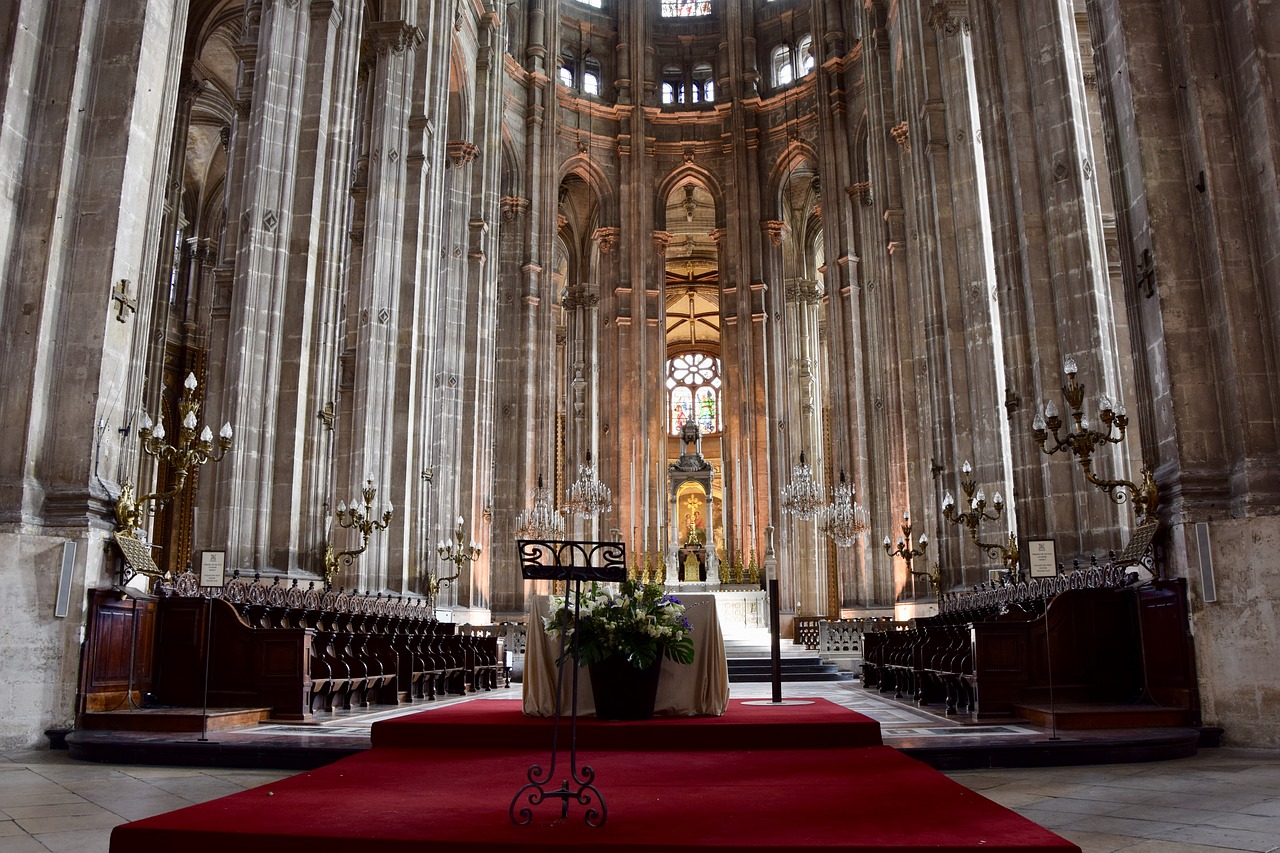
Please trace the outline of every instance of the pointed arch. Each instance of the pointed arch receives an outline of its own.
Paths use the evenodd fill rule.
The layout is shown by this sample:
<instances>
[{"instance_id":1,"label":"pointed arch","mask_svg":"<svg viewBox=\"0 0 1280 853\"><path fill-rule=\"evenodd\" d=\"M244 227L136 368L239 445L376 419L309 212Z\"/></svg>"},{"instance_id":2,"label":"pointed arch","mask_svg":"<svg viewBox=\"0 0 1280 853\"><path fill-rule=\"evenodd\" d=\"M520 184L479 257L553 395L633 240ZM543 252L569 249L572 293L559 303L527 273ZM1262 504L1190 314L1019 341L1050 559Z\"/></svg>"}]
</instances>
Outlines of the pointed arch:
<instances>
[{"instance_id":1,"label":"pointed arch","mask_svg":"<svg viewBox=\"0 0 1280 853\"><path fill-rule=\"evenodd\" d=\"M714 173L691 162L682 165L673 170L656 187L653 200L654 208L654 227L658 230L665 230L667 226L666 217L666 209L671 192L691 181L698 184L710 194L714 203L716 228L725 228L726 216L723 187Z\"/></svg>"},{"instance_id":2,"label":"pointed arch","mask_svg":"<svg viewBox=\"0 0 1280 853\"><path fill-rule=\"evenodd\" d=\"M575 175L586 184L593 194L597 205L597 226L617 226L619 221L618 201L612 185L599 163L591 159L583 151L564 161L557 176L557 186L561 186L568 177Z\"/></svg>"}]
</instances>

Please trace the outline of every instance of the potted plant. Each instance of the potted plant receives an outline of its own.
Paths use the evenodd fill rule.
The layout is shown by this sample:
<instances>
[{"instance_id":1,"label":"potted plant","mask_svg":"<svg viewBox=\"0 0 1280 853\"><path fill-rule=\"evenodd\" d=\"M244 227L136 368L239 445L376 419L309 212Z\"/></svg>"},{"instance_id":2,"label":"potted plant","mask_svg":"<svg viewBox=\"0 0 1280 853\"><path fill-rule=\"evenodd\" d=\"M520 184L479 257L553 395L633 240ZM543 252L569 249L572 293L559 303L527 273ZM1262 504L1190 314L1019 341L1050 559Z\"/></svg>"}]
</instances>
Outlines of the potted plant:
<instances>
[{"instance_id":1,"label":"potted plant","mask_svg":"<svg viewBox=\"0 0 1280 853\"><path fill-rule=\"evenodd\" d=\"M566 630L565 657L571 656L575 641L579 664L588 667L598 719L647 719L652 717L662 659L666 658L681 664L691 664L694 659L694 647L684 606L655 583L625 580L615 593L594 584L578 597L578 629L574 629L574 602L571 596L553 598L551 615L543 623L548 634L553 637Z\"/></svg>"}]
</instances>

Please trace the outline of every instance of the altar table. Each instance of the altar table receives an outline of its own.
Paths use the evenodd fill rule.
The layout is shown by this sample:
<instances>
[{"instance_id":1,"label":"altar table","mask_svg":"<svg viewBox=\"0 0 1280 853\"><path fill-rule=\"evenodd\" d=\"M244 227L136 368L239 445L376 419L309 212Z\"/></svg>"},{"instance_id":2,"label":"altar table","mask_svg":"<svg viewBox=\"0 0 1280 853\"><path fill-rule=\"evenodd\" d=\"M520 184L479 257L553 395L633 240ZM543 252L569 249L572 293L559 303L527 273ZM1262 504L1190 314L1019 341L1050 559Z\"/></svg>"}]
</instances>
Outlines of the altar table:
<instances>
[{"instance_id":1,"label":"altar table","mask_svg":"<svg viewBox=\"0 0 1280 853\"><path fill-rule=\"evenodd\" d=\"M687 594L677 596L685 606L695 650L694 663L686 665L663 659L655 710L655 714L677 716L718 716L723 714L729 702L729 685L723 637L716 610L715 596L711 594ZM529 618L523 688L523 711L528 716L553 716L555 712L556 661L560 647L560 638L548 636L544 628L544 618L550 614L550 596L540 595L534 597ZM594 715L595 707L588 670L579 668L578 715ZM567 716L570 710L573 663L568 659L564 665L562 692L562 714Z\"/></svg>"}]
</instances>

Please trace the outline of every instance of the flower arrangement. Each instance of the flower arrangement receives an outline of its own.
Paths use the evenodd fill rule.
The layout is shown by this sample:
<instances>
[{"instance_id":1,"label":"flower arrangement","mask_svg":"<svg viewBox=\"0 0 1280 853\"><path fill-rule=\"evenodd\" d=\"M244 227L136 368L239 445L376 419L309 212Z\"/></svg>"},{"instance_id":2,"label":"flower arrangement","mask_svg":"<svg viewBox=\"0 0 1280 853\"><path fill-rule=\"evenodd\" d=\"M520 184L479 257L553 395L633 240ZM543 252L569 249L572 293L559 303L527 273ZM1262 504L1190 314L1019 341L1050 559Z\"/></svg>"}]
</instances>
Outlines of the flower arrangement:
<instances>
[{"instance_id":1,"label":"flower arrangement","mask_svg":"<svg viewBox=\"0 0 1280 853\"><path fill-rule=\"evenodd\" d=\"M595 584L580 594L577 639L580 666L596 663L617 654L638 670L653 666L660 655L681 664L691 664L694 659L694 647L684 607L676 598L666 594L659 584L628 580L621 582L617 592L613 593ZM568 629L567 641L572 641L574 635L573 618L574 601L569 597L567 613L565 596L551 599L552 614L544 619L544 627L550 637ZM566 655L570 654L571 642L566 642Z\"/></svg>"}]
</instances>

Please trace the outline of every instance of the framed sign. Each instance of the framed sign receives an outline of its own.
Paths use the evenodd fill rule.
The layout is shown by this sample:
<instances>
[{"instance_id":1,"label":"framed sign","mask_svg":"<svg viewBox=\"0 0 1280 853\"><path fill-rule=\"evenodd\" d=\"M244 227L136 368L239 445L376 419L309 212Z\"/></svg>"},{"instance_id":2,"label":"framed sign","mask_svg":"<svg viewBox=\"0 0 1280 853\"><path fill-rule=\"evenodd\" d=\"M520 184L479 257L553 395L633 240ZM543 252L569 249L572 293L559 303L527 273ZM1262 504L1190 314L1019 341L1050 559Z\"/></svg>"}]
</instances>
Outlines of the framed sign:
<instances>
[{"instance_id":1,"label":"framed sign","mask_svg":"<svg viewBox=\"0 0 1280 853\"><path fill-rule=\"evenodd\" d=\"M224 586L225 570L225 551L202 551L201 556L199 578L199 586L204 587L215 587L220 588Z\"/></svg>"},{"instance_id":2,"label":"framed sign","mask_svg":"<svg viewBox=\"0 0 1280 853\"><path fill-rule=\"evenodd\" d=\"M1027 549L1030 578L1042 578L1055 577L1058 573L1057 569L1055 541L1051 539L1027 539Z\"/></svg>"}]
</instances>

